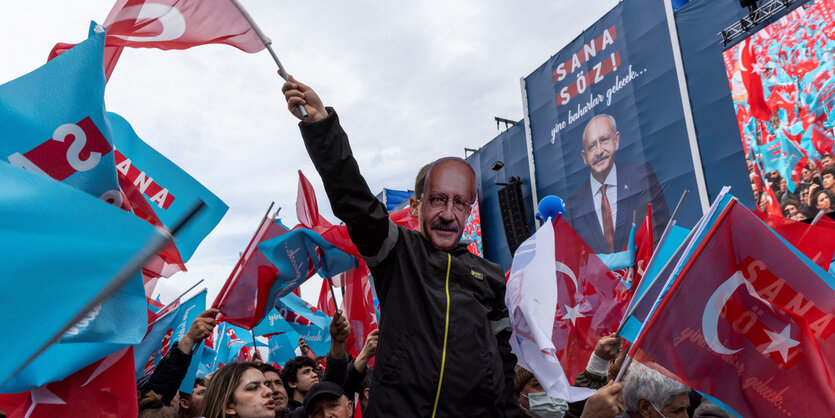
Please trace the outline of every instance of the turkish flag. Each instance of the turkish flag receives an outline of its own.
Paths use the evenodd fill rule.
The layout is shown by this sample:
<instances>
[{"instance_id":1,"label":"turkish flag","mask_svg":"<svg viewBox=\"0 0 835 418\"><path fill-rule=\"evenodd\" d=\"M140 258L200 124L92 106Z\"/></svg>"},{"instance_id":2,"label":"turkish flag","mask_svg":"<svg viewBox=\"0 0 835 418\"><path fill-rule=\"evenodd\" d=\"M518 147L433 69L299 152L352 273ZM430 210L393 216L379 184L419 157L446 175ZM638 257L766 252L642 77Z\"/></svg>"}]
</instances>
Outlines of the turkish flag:
<instances>
[{"instance_id":1,"label":"turkish flag","mask_svg":"<svg viewBox=\"0 0 835 418\"><path fill-rule=\"evenodd\" d=\"M769 215L774 216L782 216L783 214L779 201L770 183L765 184L767 194L766 199L766 210Z\"/></svg>"},{"instance_id":2,"label":"turkish flag","mask_svg":"<svg viewBox=\"0 0 835 418\"><path fill-rule=\"evenodd\" d=\"M832 154L833 150L833 144L835 144L835 140L831 136L826 130L816 123L811 125L812 131L811 139L814 146L817 151L824 155L828 154Z\"/></svg>"},{"instance_id":3,"label":"turkish flag","mask_svg":"<svg viewBox=\"0 0 835 418\"><path fill-rule=\"evenodd\" d=\"M232 324L249 330L256 325L273 306L266 306L266 301L272 284L278 276L278 270L258 248L257 244L277 237L289 232L287 228L267 215L263 219L246 249L233 269L212 305L221 310L223 320Z\"/></svg>"},{"instance_id":4,"label":"turkish flag","mask_svg":"<svg viewBox=\"0 0 835 418\"><path fill-rule=\"evenodd\" d=\"M558 299L552 341L556 349L556 354L571 384L576 376L584 370L598 340L602 337L614 333L618 327L632 294L615 274L610 271L607 267L563 218L559 217L554 223L557 294Z\"/></svg>"},{"instance_id":5,"label":"turkish flag","mask_svg":"<svg viewBox=\"0 0 835 418\"><path fill-rule=\"evenodd\" d=\"M835 309L835 291L832 277L809 260L790 249L750 211L732 200L697 245L645 327L632 349L633 357L642 362L655 362L690 387L717 398L743 417L831 416L835 408L835 387L831 376L835 354L833 313Z\"/></svg>"},{"instance_id":6,"label":"turkish flag","mask_svg":"<svg viewBox=\"0 0 835 418\"><path fill-rule=\"evenodd\" d=\"M8 418L31 417L133 417L138 415L137 397L133 347L131 346L114 353L82 369L63 380L35 388L22 394L0 395L0 405L9 409ZM12 405L17 401L17 406Z\"/></svg>"},{"instance_id":7,"label":"turkish flag","mask_svg":"<svg viewBox=\"0 0 835 418\"><path fill-rule=\"evenodd\" d=\"M748 102L750 110L750 114L760 120L769 120L771 112L765 100L762 80L760 75L761 69L756 60L756 55L754 49L754 44L750 38L743 41L740 46L740 55L739 59L740 71L744 86L748 95Z\"/></svg>"}]
</instances>

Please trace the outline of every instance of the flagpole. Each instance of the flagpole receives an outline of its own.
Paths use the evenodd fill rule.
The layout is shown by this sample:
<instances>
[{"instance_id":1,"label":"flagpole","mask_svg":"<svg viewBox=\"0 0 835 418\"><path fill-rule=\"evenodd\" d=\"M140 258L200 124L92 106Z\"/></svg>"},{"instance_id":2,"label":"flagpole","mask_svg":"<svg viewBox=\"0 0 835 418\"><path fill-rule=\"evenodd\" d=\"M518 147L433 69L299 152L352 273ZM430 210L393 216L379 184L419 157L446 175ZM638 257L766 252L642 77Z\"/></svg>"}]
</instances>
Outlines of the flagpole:
<instances>
[{"instance_id":1,"label":"flagpole","mask_svg":"<svg viewBox=\"0 0 835 418\"><path fill-rule=\"evenodd\" d=\"M200 200L190 211L185 218L178 223L170 232L164 227L156 227L156 233L146 245L125 264L95 298L90 301L41 347L6 378L0 385L4 384L27 366L52 345L60 340L67 331L79 322L92 310L98 305L103 302L131 281L144 264L172 241L178 231L206 205Z\"/></svg>"},{"instance_id":2,"label":"flagpole","mask_svg":"<svg viewBox=\"0 0 835 418\"><path fill-rule=\"evenodd\" d=\"M663 308L667 301L663 301L659 304L658 301L651 311L638 336L630 348L629 352L637 354L640 345L644 339L644 329L654 323L657 318L656 309ZM686 264L682 267L681 274L685 275L689 273L692 267L694 259L702 254L706 245L718 229L711 226L704 238L694 250L693 254ZM736 199L732 199L729 203L718 216L714 225L721 224L729 214L731 210L736 203ZM618 383L632 362L632 357L628 354L614 382ZM723 196L728 186L726 186L711 207L704 219L705 223L716 209L715 205ZM676 290L678 286L672 286L669 291L672 292ZM694 228L691 232L698 230L701 232L702 228Z\"/></svg>"},{"instance_id":3,"label":"flagpole","mask_svg":"<svg viewBox=\"0 0 835 418\"><path fill-rule=\"evenodd\" d=\"M217 296L212 305L213 308L218 308L219 304L225 297L230 285L230 281L241 266L243 262L243 254L239 259ZM258 233L261 229L265 222L269 217L270 212L275 204L276 202L272 201L249 243L245 249L244 254L248 252L252 245Z\"/></svg>"},{"instance_id":4,"label":"flagpole","mask_svg":"<svg viewBox=\"0 0 835 418\"><path fill-rule=\"evenodd\" d=\"M261 40L277 65L279 69L281 77L286 81L289 81L289 76L279 59L277 55L271 47L271 40L266 37L254 20L240 3L236 0L230 0L244 17ZM308 115L303 105L299 104L298 106L300 110L302 117L307 117Z\"/></svg>"},{"instance_id":5,"label":"flagpole","mask_svg":"<svg viewBox=\"0 0 835 418\"><path fill-rule=\"evenodd\" d=\"M675 219L678 213L681 208L686 197L689 193L689 190L685 189L676 206L668 222L656 248L649 260L645 269L645 274L650 272L656 260L657 256L664 244L672 228L675 224ZM632 307L625 314L615 334L619 334L625 325L626 321L633 312L635 307L640 302L643 297L642 294L634 304L630 302L628 305ZM659 273L664 270L669 262L663 266ZM690 238L689 234L687 239Z\"/></svg>"},{"instance_id":6,"label":"flagpole","mask_svg":"<svg viewBox=\"0 0 835 418\"><path fill-rule=\"evenodd\" d=\"M326 278L327 283L328 283L333 301L334 307L335 308L334 311L338 310L337 309L336 300L334 289L331 278Z\"/></svg>"},{"instance_id":7,"label":"flagpole","mask_svg":"<svg viewBox=\"0 0 835 418\"><path fill-rule=\"evenodd\" d=\"M165 317L175 311L173 310L166 312L164 310L170 307L189 291L195 287L203 281L203 279L194 284L190 289L183 293L176 299L168 305L159 311L164 312L163 315L157 317L154 321L149 324L149 326L155 324ZM184 304L190 301L196 297L202 292L207 291L207 288L203 288L202 290L182 303Z\"/></svg>"}]
</instances>

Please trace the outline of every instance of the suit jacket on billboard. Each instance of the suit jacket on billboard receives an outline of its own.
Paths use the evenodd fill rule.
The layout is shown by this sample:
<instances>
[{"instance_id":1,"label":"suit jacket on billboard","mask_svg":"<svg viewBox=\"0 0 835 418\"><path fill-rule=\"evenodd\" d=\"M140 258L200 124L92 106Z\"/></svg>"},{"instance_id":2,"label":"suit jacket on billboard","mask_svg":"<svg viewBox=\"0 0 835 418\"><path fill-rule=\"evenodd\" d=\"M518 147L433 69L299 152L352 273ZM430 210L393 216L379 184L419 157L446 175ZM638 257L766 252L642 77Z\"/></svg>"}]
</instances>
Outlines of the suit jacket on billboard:
<instances>
[{"instance_id":1,"label":"suit jacket on billboard","mask_svg":"<svg viewBox=\"0 0 835 418\"><path fill-rule=\"evenodd\" d=\"M639 221L646 216L647 204L652 203L654 231L658 231L655 235L659 237L669 218L669 214L665 198L656 176L649 164L644 162L617 162L617 218L615 222L614 251L623 251L627 245L634 211ZM596 253L607 253L608 251L602 228L596 214L590 180L588 179L566 200L566 216L570 224Z\"/></svg>"}]
</instances>

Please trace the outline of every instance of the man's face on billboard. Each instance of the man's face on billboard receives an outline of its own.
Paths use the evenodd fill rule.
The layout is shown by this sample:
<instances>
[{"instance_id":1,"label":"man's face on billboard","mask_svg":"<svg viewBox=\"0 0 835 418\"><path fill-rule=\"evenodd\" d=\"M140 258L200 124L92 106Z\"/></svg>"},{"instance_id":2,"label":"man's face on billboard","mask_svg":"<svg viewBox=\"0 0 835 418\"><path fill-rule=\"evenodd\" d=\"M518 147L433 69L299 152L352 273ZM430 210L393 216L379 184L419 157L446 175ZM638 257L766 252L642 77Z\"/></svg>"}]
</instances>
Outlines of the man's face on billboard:
<instances>
[{"instance_id":1,"label":"man's face on billboard","mask_svg":"<svg viewBox=\"0 0 835 418\"><path fill-rule=\"evenodd\" d=\"M583 140L583 149L581 153L584 162L590 169L592 174L597 181L603 182L610 171L615 159L615 153L619 145L619 134L609 117L603 116L598 116L591 120L585 130Z\"/></svg>"},{"instance_id":2,"label":"man's face on billboard","mask_svg":"<svg viewBox=\"0 0 835 418\"><path fill-rule=\"evenodd\" d=\"M462 161L449 160L440 162L433 167L428 175L425 189L419 210L421 229L422 234L437 248L445 250L451 249L459 242L464 230L474 197L474 179L471 169Z\"/></svg>"}]
</instances>

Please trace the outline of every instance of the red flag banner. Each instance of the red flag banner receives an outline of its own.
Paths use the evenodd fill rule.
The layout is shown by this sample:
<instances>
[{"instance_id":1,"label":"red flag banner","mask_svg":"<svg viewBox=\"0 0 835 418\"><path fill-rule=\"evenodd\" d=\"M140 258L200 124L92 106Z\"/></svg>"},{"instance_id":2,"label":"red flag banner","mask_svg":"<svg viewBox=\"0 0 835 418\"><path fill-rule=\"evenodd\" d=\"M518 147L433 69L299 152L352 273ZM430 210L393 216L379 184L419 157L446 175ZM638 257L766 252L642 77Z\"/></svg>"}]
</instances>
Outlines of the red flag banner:
<instances>
[{"instance_id":1,"label":"red flag banner","mask_svg":"<svg viewBox=\"0 0 835 418\"><path fill-rule=\"evenodd\" d=\"M606 266L565 220L560 217L554 223L556 272L558 304L552 338L556 353L569 380L573 384L576 376L583 371L597 342L601 337L614 333L618 327L631 295L619 278L612 272Z\"/></svg>"},{"instance_id":2,"label":"red flag banner","mask_svg":"<svg viewBox=\"0 0 835 418\"><path fill-rule=\"evenodd\" d=\"M816 265L790 249L750 211L733 200L725 209L686 262L633 347L636 359L645 363L655 362L690 387L719 399L739 414L748 417L831 416L835 408L835 388L832 375L835 346L831 337L835 328L832 320L835 309L835 280Z\"/></svg>"},{"instance_id":3,"label":"red flag banner","mask_svg":"<svg viewBox=\"0 0 835 418\"><path fill-rule=\"evenodd\" d=\"M35 388L23 394L9 395L0 395L0 405L9 408L8 418L69 417L135 417L138 413L133 347L131 346L116 352L82 369L63 380ZM13 410L13 404L9 400L19 402Z\"/></svg>"}]
</instances>

